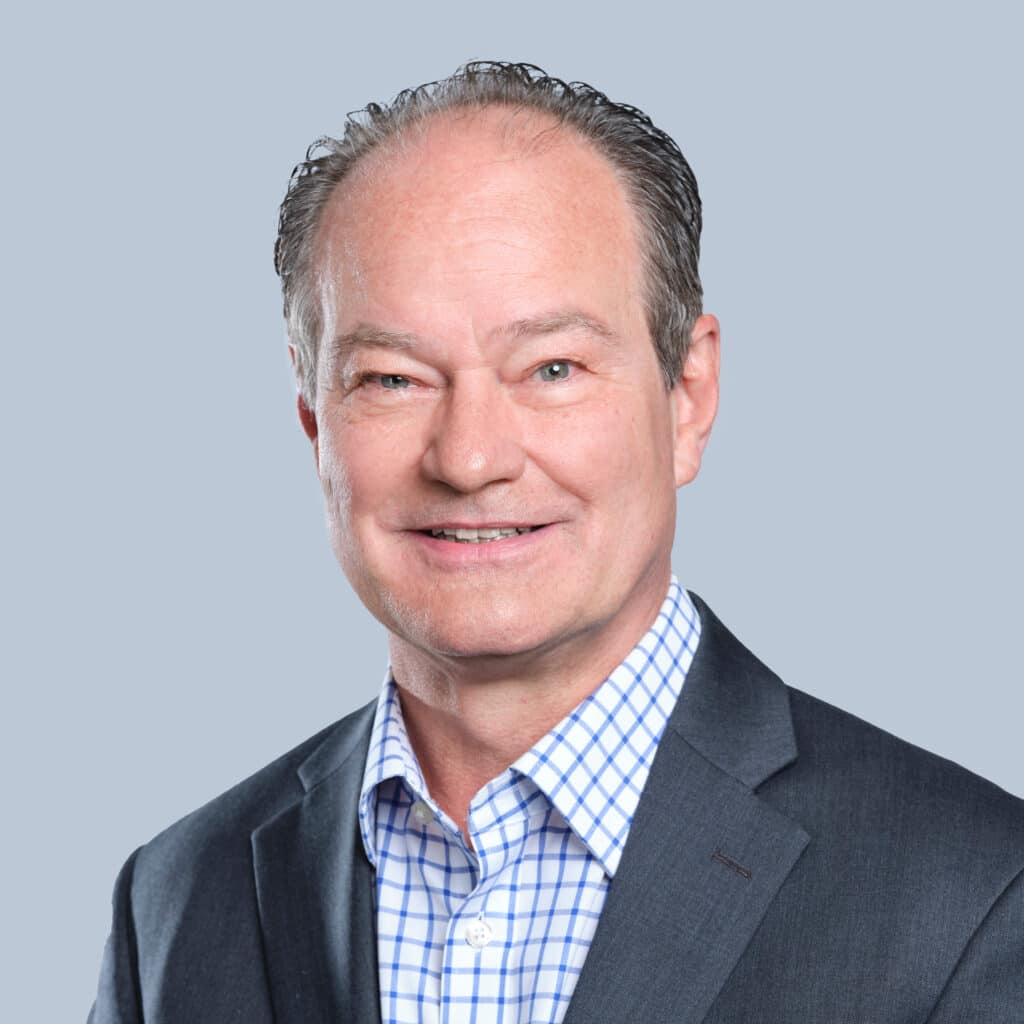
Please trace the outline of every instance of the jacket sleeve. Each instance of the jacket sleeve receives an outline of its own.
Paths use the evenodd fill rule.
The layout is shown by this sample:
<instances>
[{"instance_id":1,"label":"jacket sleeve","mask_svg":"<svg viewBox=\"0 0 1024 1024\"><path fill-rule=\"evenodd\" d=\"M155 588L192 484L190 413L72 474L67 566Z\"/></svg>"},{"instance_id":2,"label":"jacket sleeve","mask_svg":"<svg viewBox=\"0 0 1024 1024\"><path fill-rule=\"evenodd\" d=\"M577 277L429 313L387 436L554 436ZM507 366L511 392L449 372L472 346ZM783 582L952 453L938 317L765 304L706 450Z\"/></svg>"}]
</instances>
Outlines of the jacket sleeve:
<instances>
[{"instance_id":1,"label":"jacket sleeve","mask_svg":"<svg viewBox=\"0 0 1024 1024\"><path fill-rule=\"evenodd\" d=\"M104 952L96 1000L89 1015L87 1024L143 1024L143 1017L138 976L137 954L131 902L131 891L136 857L140 851L136 850L127 861L118 876L113 894L113 917L111 930Z\"/></svg>"},{"instance_id":2,"label":"jacket sleeve","mask_svg":"<svg viewBox=\"0 0 1024 1024\"><path fill-rule=\"evenodd\" d=\"M1003 891L971 938L928 1020L928 1024L962 1024L966 1021L976 1024L1024 1024L1024 872L1021 872Z\"/></svg>"}]
</instances>

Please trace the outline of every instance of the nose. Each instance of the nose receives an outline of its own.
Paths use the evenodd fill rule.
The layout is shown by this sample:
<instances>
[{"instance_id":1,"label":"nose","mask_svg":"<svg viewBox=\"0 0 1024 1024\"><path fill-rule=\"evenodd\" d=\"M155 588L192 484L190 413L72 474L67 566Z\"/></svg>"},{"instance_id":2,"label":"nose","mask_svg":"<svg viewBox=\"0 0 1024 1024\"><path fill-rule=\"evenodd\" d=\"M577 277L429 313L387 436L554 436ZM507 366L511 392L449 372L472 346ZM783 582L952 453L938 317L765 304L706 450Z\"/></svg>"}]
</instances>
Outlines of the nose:
<instances>
[{"instance_id":1,"label":"nose","mask_svg":"<svg viewBox=\"0 0 1024 1024\"><path fill-rule=\"evenodd\" d=\"M436 409L430 438L422 459L423 471L431 479L462 493L473 493L497 482L509 482L519 478L525 465L518 411L500 383L484 371L465 371L451 381L443 400Z\"/></svg>"}]
</instances>

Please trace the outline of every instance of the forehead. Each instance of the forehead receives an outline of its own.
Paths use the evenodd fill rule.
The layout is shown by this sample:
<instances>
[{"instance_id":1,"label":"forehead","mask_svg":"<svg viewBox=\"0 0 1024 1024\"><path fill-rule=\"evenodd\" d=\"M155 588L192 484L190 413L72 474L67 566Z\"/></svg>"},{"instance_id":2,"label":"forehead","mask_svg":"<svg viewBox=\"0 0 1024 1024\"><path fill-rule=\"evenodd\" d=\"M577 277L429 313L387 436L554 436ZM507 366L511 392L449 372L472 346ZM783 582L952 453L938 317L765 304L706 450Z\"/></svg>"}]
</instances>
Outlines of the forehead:
<instances>
[{"instance_id":1,"label":"forehead","mask_svg":"<svg viewBox=\"0 0 1024 1024\"><path fill-rule=\"evenodd\" d=\"M373 315L363 305L384 305L388 312L424 303L441 305L456 298L476 307L482 301L509 307L493 312L510 320L535 312L522 304L564 306L566 299L586 297L569 293L591 292L613 306L636 305L640 290L640 229L618 172L608 160L574 130L545 115L502 108L437 114L398 141L388 142L364 157L337 189L324 212L317 242L319 268L326 306Z\"/></svg>"}]
</instances>

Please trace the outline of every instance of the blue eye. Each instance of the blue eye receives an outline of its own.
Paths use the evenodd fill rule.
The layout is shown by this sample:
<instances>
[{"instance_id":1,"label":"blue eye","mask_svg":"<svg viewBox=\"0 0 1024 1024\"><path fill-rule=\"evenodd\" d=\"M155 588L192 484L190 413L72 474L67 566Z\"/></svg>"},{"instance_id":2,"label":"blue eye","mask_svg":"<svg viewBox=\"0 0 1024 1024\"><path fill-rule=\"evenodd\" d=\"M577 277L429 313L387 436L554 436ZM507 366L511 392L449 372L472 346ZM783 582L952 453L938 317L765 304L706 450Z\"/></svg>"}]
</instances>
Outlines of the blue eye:
<instances>
[{"instance_id":1,"label":"blue eye","mask_svg":"<svg viewBox=\"0 0 1024 1024\"><path fill-rule=\"evenodd\" d=\"M382 374L377 377L382 388L395 390L407 388L411 383L408 378L401 375L393 374Z\"/></svg>"},{"instance_id":2,"label":"blue eye","mask_svg":"<svg viewBox=\"0 0 1024 1024\"><path fill-rule=\"evenodd\" d=\"M571 367L570 363L563 361L556 361L544 365L536 371L541 380L547 382L553 382L567 379L570 373Z\"/></svg>"}]
</instances>

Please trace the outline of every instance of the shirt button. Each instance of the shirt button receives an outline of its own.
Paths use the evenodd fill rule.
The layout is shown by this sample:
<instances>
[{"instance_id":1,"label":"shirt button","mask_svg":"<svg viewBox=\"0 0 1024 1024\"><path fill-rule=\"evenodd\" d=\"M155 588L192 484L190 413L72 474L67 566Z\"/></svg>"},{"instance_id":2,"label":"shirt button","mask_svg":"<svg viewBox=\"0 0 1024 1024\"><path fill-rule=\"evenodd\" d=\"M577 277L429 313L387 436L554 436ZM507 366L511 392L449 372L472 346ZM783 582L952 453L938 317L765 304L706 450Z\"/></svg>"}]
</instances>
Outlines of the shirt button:
<instances>
[{"instance_id":1,"label":"shirt button","mask_svg":"<svg viewBox=\"0 0 1024 1024\"><path fill-rule=\"evenodd\" d=\"M473 948L478 950L483 948L490 943L493 937L493 932L491 927L487 921L481 918L473 921L466 926L465 937L467 944Z\"/></svg>"},{"instance_id":2,"label":"shirt button","mask_svg":"<svg viewBox=\"0 0 1024 1024\"><path fill-rule=\"evenodd\" d=\"M426 824L432 822L435 817L433 810L427 802L421 800L415 802L412 806L412 814L415 820L421 824Z\"/></svg>"}]
</instances>

